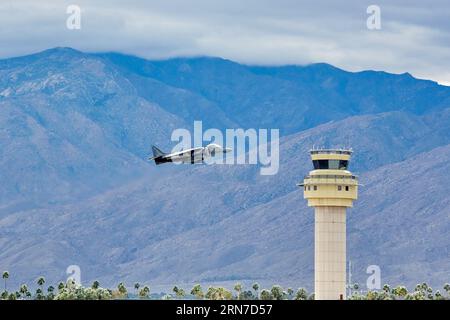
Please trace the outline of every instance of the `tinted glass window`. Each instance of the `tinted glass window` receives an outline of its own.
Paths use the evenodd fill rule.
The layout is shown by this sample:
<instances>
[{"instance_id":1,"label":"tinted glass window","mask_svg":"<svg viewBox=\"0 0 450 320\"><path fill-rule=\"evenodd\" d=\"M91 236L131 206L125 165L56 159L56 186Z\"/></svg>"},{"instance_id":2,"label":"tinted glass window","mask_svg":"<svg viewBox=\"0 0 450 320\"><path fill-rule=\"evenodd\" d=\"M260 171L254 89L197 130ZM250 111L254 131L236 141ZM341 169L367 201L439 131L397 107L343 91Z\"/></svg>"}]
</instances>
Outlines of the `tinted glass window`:
<instances>
[{"instance_id":1,"label":"tinted glass window","mask_svg":"<svg viewBox=\"0 0 450 320\"><path fill-rule=\"evenodd\" d=\"M342 170L346 170L348 165L348 161L346 160L313 160L313 163L314 169L332 169L336 170L338 169Z\"/></svg>"},{"instance_id":2,"label":"tinted glass window","mask_svg":"<svg viewBox=\"0 0 450 320\"><path fill-rule=\"evenodd\" d=\"M329 162L329 169L339 169L339 162L341 161L337 160L328 160Z\"/></svg>"},{"instance_id":3,"label":"tinted glass window","mask_svg":"<svg viewBox=\"0 0 450 320\"><path fill-rule=\"evenodd\" d=\"M344 170L346 170L348 165L348 161L346 160L339 160L339 169Z\"/></svg>"},{"instance_id":4,"label":"tinted glass window","mask_svg":"<svg viewBox=\"0 0 450 320\"><path fill-rule=\"evenodd\" d=\"M313 160L313 164L315 169L328 169L328 160Z\"/></svg>"}]
</instances>

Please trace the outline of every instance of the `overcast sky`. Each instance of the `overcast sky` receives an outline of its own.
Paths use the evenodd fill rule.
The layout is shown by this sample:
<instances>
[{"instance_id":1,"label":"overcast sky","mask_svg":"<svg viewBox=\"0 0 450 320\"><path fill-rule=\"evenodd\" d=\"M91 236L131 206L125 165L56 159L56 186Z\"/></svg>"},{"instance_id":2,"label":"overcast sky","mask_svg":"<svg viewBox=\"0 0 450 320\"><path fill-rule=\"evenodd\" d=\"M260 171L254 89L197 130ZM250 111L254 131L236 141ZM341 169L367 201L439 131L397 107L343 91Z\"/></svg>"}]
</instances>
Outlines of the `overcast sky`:
<instances>
[{"instance_id":1,"label":"overcast sky","mask_svg":"<svg viewBox=\"0 0 450 320\"><path fill-rule=\"evenodd\" d=\"M248 64L278 65L283 64L305 64L317 62L326 62L350 71L369 69L399 73L408 72L419 78L431 79L450 86L450 0L371 1L361 0L324 1L276 0L165 0L129 1L97 0L84 1L46 0L0 0L0 57L9 57L31 53L57 46L67 46L86 51L117 51L147 58L160 58L201 55L217 56ZM66 27L67 5L76 4L81 8L81 30L71 30ZM367 7L374 4L381 8L381 30L368 30L366 23L368 16Z\"/></svg>"}]
</instances>

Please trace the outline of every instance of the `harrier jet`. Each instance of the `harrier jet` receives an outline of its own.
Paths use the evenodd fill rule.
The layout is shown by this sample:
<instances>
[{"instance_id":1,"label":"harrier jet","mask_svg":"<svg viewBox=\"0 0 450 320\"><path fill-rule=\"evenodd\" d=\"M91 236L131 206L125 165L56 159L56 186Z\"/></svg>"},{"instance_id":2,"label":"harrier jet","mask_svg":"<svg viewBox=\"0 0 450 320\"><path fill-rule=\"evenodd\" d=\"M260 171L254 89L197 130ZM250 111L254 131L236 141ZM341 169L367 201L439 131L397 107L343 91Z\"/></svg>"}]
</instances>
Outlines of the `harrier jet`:
<instances>
[{"instance_id":1,"label":"harrier jet","mask_svg":"<svg viewBox=\"0 0 450 320\"><path fill-rule=\"evenodd\" d=\"M152 146L153 153L153 157L149 158L149 160L154 160L156 165L168 162L183 163L195 164L198 163L203 163L206 159L214 157L217 155L226 153L231 151L232 149L228 148L224 148L219 145L215 144L210 144L205 147L199 147L183 150L177 152L171 153L165 153L163 152L155 146Z\"/></svg>"}]
</instances>

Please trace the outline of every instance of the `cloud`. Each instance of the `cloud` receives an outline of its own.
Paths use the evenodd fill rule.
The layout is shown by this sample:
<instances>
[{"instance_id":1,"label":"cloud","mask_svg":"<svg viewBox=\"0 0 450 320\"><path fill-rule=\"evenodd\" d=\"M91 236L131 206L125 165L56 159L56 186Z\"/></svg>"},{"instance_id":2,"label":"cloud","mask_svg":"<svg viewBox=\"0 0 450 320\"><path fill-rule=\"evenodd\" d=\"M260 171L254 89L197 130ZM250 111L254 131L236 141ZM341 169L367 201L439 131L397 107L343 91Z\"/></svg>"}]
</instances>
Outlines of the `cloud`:
<instances>
[{"instance_id":1,"label":"cloud","mask_svg":"<svg viewBox=\"0 0 450 320\"><path fill-rule=\"evenodd\" d=\"M442 83L450 83L450 55L450 3L441 0L425 1L376 1L381 10L381 30L368 30L366 26L367 8L372 2L362 0L330 1L307 1L289 0L267 1L208 0L98 1L75 0L71 1L16 1L3 1L0 5L0 42L0 57L7 57L30 53L56 46L68 46L87 51L118 51L148 58L163 58L179 56L209 55L222 57L248 64L304 64L316 62L326 62L351 71L367 69L383 70L396 73L409 72L418 77L433 79ZM69 4L79 5L82 11L81 30L67 30L66 25L66 9Z\"/></svg>"}]
</instances>

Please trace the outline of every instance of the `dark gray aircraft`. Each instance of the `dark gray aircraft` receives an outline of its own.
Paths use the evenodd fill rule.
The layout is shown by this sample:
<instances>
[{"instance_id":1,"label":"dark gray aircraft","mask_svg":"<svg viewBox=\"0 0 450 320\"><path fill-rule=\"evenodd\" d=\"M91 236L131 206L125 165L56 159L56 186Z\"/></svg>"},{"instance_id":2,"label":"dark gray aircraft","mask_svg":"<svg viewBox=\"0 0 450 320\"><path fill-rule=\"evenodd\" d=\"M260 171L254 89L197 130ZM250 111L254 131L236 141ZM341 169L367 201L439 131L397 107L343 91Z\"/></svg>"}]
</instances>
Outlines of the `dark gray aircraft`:
<instances>
[{"instance_id":1,"label":"dark gray aircraft","mask_svg":"<svg viewBox=\"0 0 450 320\"><path fill-rule=\"evenodd\" d=\"M223 148L222 146L215 144L210 144L205 147L199 147L187 149L172 153L166 153L162 151L155 146L152 146L153 156L148 160L154 160L156 165L158 165L169 162L182 163L187 163L191 164L202 163L207 159L214 157L217 155L226 153L231 151L233 149L227 148Z\"/></svg>"}]
</instances>

